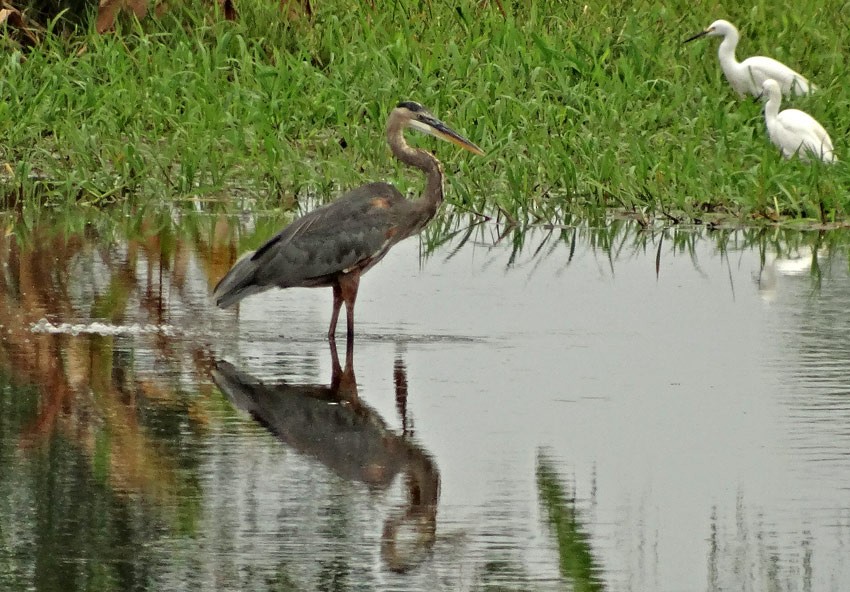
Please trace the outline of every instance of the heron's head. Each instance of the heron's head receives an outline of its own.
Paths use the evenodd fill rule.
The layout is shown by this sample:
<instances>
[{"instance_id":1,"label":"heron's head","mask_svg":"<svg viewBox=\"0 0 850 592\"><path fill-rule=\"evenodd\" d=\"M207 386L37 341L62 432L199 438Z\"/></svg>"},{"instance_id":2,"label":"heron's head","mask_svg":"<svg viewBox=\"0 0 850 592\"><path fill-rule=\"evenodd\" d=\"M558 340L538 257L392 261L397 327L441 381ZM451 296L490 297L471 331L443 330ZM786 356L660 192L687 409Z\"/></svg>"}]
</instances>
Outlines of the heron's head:
<instances>
[{"instance_id":1,"label":"heron's head","mask_svg":"<svg viewBox=\"0 0 850 592\"><path fill-rule=\"evenodd\" d=\"M761 94L760 93L759 98L764 98L767 100L771 100L773 98L781 98L781 88L779 84L776 80L772 79L768 79L763 82Z\"/></svg>"},{"instance_id":2,"label":"heron's head","mask_svg":"<svg viewBox=\"0 0 850 592\"><path fill-rule=\"evenodd\" d=\"M411 128L457 145L462 148L479 155L484 155L483 150L461 135L450 128L444 123L438 119L420 104L412 101L403 101L398 104L394 111L395 115L401 119L402 126Z\"/></svg>"},{"instance_id":3,"label":"heron's head","mask_svg":"<svg viewBox=\"0 0 850 592\"><path fill-rule=\"evenodd\" d=\"M702 31L685 40L684 44L703 37L724 37L738 30L729 22L721 19L715 21Z\"/></svg>"}]
</instances>

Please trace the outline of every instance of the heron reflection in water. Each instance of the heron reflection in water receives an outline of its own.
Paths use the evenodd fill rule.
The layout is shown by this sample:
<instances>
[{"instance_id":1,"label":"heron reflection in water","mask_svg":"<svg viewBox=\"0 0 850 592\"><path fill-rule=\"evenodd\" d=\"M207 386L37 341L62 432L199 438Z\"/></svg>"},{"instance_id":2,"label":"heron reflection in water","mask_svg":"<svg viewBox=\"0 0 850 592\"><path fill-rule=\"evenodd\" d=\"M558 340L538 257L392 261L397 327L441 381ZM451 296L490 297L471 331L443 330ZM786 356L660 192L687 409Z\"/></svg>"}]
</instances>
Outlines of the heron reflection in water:
<instances>
[{"instance_id":1,"label":"heron reflection in water","mask_svg":"<svg viewBox=\"0 0 850 592\"><path fill-rule=\"evenodd\" d=\"M271 288L308 287L333 287L333 307L328 336L333 341L341 305L346 305L348 343L353 341L354 321L353 311L361 276L383 258L392 246L406 238L418 234L435 215L443 199L443 173L441 163L430 152L407 145L403 132L409 127L453 143L475 154L483 154L482 150L439 120L418 103L408 101L399 103L389 116L387 126L387 140L394 156L407 165L421 170L427 177L424 190L419 200L408 200L392 185L380 182L366 184L348 192L334 202L298 218L255 251L244 254L219 282L214 291L216 306L226 308L249 296Z\"/></svg>"},{"instance_id":2,"label":"heron reflection in water","mask_svg":"<svg viewBox=\"0 0 850 592\"><path fill-rule=\"evenodd\" d=\"M391 570L404 573L417 565L428 556L435 542L437 509L440 489L439 470L430 455L407 438L406 398L407 392L406 374L403 362L397 360L394 373L397 405L405 427L401 436L391 431L379 414L359 399L353 368L353 348L347 348L344 369L340 365L335 345L331 341L332 377L330 385L276 383L267 385L225 361L217 361L211 375L214 381L236 407L248 412L253 418L291 448L318 461L344 479L361 482L374 490L387 490L399 473L404 475L407 502L384 521L381 548L382 558Z\"/></svg>"}]
</instances>

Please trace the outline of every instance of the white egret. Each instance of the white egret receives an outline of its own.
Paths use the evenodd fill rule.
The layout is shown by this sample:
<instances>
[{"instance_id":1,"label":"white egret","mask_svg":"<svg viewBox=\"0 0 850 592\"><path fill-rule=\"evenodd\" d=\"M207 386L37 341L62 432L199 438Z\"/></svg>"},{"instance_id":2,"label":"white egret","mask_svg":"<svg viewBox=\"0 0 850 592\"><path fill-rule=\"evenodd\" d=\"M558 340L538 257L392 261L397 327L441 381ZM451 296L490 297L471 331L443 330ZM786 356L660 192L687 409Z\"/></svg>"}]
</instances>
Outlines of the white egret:
<instances>
[{"instance_id":1,"label":"white egret","mask_svg":"<svg viewBox=\"0 0 850 592\"><path fill-rule=\"evenodd\" d=\"M738 62L734 53L739 40L739 33L735 26L725 20L717 20L703 31L684 41L686 43L705 36L713 37L718 36L723 38L718 50L720 64L725 76L734 90L743 98L747 93L757 98L761 92L763 82L768 79L777 80L783 94L805 95L816 89L805 77L775 59L762 56L754 56Z\"/></svg>"},{"instance_id":2,"label":"white egret","mask_svg":"<svg viewBox=\"0 0 850 592\"><path fill-rule=\"evenodd\" d=\"M799 154L800 158L805 161L812 155L826 163L831 163L837 160L834 154L832 142L827 132L815 119L805 112L795 109L787 109L779 112L782 97L779 83L771 78L762 83L762 96L766 98L764 111L767 130L771 142L779 148L785 158L790 158L795 154Z\"/></svg>"}]
</instances>

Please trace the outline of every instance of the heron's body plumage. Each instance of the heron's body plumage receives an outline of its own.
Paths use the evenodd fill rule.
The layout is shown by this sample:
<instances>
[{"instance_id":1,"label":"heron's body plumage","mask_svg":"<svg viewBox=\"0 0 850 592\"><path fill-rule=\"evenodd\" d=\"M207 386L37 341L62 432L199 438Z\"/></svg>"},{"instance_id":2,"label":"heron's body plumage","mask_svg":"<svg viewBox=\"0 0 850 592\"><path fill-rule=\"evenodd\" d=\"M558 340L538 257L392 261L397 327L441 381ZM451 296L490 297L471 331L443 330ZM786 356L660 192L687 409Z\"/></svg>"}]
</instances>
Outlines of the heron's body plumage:
<instances>
[{"instance_id":1,"label":"heron's body plumage","mask_svg":"<svg viewBox=\"0 0 850 592\"><path fill-rule=\"evenodd\" d=\"M256 250L245 255L220 282L214 296L219 307L227 307L250 295L270 288L311 287L333 286L340 274L349 273L356 269L364 273L382 259L394 244L418 232L433 215L423 210L420 216L421 222L413 227L402 228L402 223L410 219L416 207L415 203L404 198L396 188L388 183L377 182L364 185L348 192L334 202L318 208L297 219Z\"/></svg>"},{"instance_id":2,"label":"heron's body plumage","mask_svg":"<svg viewBox=\"0 0 850 592\"><path fill-rule=\"evenodd\" d=\"M310 287L332 287L334 291L334 306L328 336L333 340L340 307L346 303L349 342L353 337L353 309L359 285L359 277L382 259L393 245L406 238L418 234L436 213L443 199L443 173L439 161L425 150L409 147L402 133L408 126L456 144L474 153L484 154L479 148L449 128L417 103L403 101L391 112L387 125L387 140L395 157L425 174L425 187L419 200L407 200L394 186L382 182L370 183L349 191L333 202L318 208L298 218L255 251L243 255L220 281L213 292L217 307L226 308L249 296L273 288Z\"/></svg>"}]
</instances>

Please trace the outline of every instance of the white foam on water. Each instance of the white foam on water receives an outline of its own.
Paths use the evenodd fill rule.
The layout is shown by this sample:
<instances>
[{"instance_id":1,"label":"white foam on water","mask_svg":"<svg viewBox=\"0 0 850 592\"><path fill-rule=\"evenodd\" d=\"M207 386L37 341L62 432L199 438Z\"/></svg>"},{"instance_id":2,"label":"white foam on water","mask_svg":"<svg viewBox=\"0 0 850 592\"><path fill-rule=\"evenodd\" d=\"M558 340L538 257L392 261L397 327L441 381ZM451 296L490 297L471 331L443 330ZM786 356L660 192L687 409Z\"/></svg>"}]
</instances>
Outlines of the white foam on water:
<instances>
[{"instance_id":1,"label":"white foam on water","mask_svg":"<svg viewBox=\"0 0 850 592\"><path fill-rule=\"evenodd\" d=\"M65 334L75 335L86 334L93 334L106 336L127 335L161 334L168 336L175 336L176 332L174 327L170 325L143 324L135 323L127 325L118 325L101 322L77 323L51 323L48 319L43 318L31 325L30 330L34 333Z\"/></svg>"}]
</instances>

